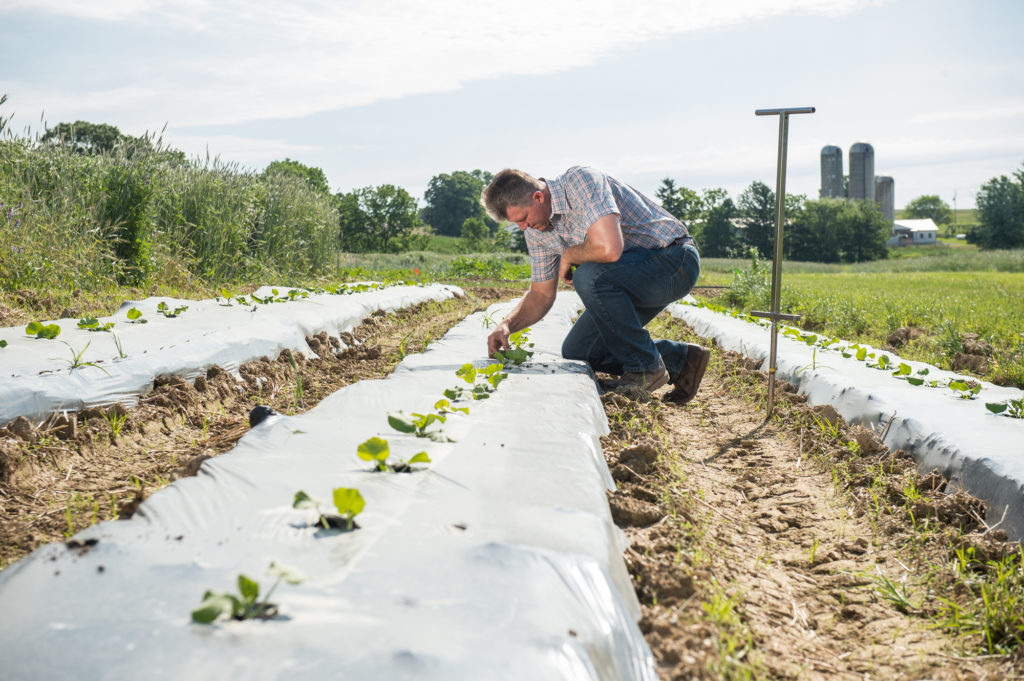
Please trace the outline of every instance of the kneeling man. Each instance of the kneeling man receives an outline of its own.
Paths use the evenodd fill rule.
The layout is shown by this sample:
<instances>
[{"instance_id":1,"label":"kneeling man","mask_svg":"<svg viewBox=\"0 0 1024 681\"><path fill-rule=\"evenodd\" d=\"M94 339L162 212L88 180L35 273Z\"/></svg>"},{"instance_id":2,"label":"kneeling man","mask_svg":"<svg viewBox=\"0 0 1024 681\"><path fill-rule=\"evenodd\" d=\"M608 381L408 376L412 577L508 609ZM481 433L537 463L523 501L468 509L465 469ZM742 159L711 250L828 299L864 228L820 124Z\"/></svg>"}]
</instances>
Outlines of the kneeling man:
<instances>
[{"instance_id":1,"label":"kneeling man","mask_svg":"<svg viewBox=\"0 0 1024 681\"><path fill-rule=\"evenodd\" d=\"M685 403L695 396L710 357L708 349L672 340L653 340L644 326L668 305L690 293L700 272L700 256L685 226L653 200L595 168L576 166L555 179L536 178L520 170L506 169L499 172L481 194L484 207L494 220L515 222L524 233L531 264L531 286L517 306L488 337L488 354L508 347L508 336L541 320L554 303L559 279L574 287L586 307L563 342L562 353L565 358L588 361L593 369L622 377L620 383L654 390L672 382L673 388L664 398Z\"/></svg>"}]
</instances>

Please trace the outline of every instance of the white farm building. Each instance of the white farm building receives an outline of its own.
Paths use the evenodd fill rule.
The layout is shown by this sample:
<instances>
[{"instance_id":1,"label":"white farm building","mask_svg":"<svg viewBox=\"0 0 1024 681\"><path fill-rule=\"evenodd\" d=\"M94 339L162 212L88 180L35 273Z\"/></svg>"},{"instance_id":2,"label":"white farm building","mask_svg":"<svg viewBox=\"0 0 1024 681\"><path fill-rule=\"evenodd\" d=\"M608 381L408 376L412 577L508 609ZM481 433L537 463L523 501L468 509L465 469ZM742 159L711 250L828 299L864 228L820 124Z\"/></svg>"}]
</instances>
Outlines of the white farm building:
<instances>
[{"instance_id":1,"label":"white farm building","mask_svg":"<svg viewBox=\"0 0 1024 681\"><path fill-rule=\"evenodd\" d=\"M890 246L901 246L935 244L937 240L938 228L930 218L923 219L903 219L894 221L890 239L886 243Z\"/></svg>"}]
</instances>

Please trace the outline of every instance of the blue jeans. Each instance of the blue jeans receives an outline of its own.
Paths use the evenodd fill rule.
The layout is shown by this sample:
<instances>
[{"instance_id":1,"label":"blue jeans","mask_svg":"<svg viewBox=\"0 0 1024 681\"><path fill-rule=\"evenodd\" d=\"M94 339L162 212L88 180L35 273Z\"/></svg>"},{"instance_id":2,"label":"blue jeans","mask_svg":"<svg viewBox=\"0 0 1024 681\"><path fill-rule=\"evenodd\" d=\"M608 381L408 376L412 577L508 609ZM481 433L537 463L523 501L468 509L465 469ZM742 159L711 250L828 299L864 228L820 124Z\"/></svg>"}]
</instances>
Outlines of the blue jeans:
<instances>
[{"instance_id":1,"label":"blue jeans","mask_svg":"<svg viewBox=\"0 0 1024 681\"><path fill-rule=\"evenodd\" d=\"M668 305L687 295L694 286L700 271L700 259L697 249L691 245L674 244L660 249L634 248L624 252L615 263L584 263L574 270L573 283L586 308L563 342L562 353L565 358L588 361L594 370L620 376L625 372L657 371L662 360L672 381L676 380L683 366L688 347L686 343L669 340L653 340L644 327Z\"/></svg>"}]
</instances>

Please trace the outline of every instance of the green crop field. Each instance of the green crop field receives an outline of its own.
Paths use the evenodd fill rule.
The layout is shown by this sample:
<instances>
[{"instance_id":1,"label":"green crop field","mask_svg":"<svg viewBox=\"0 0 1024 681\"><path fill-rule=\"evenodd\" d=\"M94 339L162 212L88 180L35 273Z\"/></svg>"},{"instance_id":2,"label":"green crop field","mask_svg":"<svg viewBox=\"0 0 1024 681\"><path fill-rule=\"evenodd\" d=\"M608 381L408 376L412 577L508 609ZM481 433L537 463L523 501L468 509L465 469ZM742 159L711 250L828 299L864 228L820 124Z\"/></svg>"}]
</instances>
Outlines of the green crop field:
<instances>
[{"instance_id":1,"label":"green crop field","mask_svg":"<svg viewBox=\"0 0 1024 681\"><path fill-rule=\"evenodd\" d=\"M992 347L984 380L1024 387L1024 261L1024 251L995 251L870 262L857 265L824 265L813 263L783 263L781 306L783 311L802 314L801 328L883 348L890 332L907 325L924 329L925 335L897 351L900 356L950 368L955 354L964 351L963 334L976 333ZM770 263L760 262L755 269L749 264L713 259L706 262L701 284L713 282L731 286L721 294L723 302L747 311L768 308Z\"/></svg>"}]
</instances>

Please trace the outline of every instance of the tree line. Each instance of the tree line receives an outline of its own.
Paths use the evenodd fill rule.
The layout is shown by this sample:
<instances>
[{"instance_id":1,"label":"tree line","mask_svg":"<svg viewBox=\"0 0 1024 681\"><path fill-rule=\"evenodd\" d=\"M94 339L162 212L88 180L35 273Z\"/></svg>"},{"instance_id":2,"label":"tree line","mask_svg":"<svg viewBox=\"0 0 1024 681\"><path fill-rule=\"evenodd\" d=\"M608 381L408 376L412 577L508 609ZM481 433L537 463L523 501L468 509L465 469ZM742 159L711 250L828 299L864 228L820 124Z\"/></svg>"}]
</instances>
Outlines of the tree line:
<instances>
[{"instance_id":1,"label":"tree line","mask_svg":"<svg viewBox=\"0 0 1024 681\"><path fill-rule=\"evenodd\" d=\"M704 257L736 257L755 249L761 257L773 258L775 242L775 192L761 181L754 181L733 201L723 188L705 189L699 192L678 185L670 178L664 178L655 195L663 207L686 224L698 243ZM808 200L804 195L786 195L783 253L787 259L823 262L859 262L887 257L886 242L892 228L873 201L854 201L839 199Z\"/></svg>"}]
</instances>

